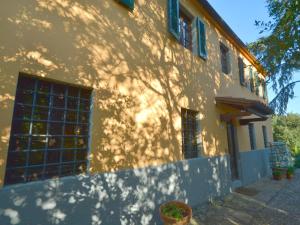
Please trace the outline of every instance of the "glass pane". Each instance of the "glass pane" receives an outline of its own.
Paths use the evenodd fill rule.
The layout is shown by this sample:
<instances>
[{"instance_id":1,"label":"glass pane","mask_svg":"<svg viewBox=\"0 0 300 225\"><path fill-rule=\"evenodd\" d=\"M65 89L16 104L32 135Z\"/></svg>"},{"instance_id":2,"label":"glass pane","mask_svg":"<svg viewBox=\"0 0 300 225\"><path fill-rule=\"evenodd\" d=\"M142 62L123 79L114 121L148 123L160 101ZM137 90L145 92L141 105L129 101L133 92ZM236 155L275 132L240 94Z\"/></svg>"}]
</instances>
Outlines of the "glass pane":
<instances>
[{"instance_id":1,"label":"glass pane","mask_svg":"<svg viewBox=\"0 0 300 225\"><path fill-rule=\"evenodd\" d=\"M7 163L7 168L18 167L25 166L26 164L26 158L27 152L8 152Z\"/></svg>"},{"instance_id":2,"label":"glass pane","mask_svg":"<svg viewBox=\"0 0 300 225\"><path fill-rule=\"evenodd\" d=\"M77 126L72 124L66 124L65 127L65 135L75 135L78 130Z\"/></svg>"},{"instance_id":3,"label":"glass pane","mask_svg":"<svg viewBox=\"0 0 300 225\"><path fill-rule=\"evenodd\" d=\"M59 165L47 165L46 167L45 174L45 178L51 178L58 177L59 173Z\"/></svg>"},{"instance_id":4,"label":"glass pane","mask_svg":"<svg viewBox=\"0 0 300 225\"><path fill-rule=\"evenodd\" d=\"M19 76L18 81L18 89L21 89L34 90L35 82L35 80L31 78L24 76Z\"/></svg>"},{"instance_id":5,"label":"glass pane","mask_svg":"<svg viewBox=\"0 0 300 225\"><path fill-rule=\"evenodd\" d=\"M18 151L27 150L28 148L28 140L29 140L27 136L20 136L18 137L11 137L10 145L9 147L9 151Z\"/></svg>"},{"instance_id":6,"label":"glass pane","mask_svg":"<svg viewBox=\"0 0 300 225\"><path fill-rule=\"evenodd\" d=\"M32 128L32 134L38 134L42 135L45 134L43 135L47 134L47 123L43 122L34 122Z\"/></svg>"},{"instance_id":7,"label":"glass pane","mask_svg":"<svg viewBox=\"0 0 300 225\"><path fill-rule=\"evenodd\" d=\"M10 169L6 170L5 181L5 183L6 185L11 184L20 183L25 182L25 169L23 168L19 169Z\"/></svg>"},{"instance_id":8,"label":"glass pane","mask_svg":"<svg viewBox=\"0 0 300 225\"><path fill-rule=\"evenodd\" d=\"M88 122L89 118L89 112L81 112L79 116L79 122L84 123L88 123L89 121Z\"/></svg>"},{"instance_id":9,"label":"glass pane","mask_svg":"<svg viewBox=\"0 0 300 225\"><path fill-rule=\"evenodd\" d=\"M68 90L68 96L77 97L78 97L79 91L79 89L74 87L69 87Z\"/></svg>"},{"instance_id":10,"label":"glass pane","mask_svg":"<svg viewBox=\"0 0 300 225\"><path fill-rule=\"evenodd\" d=\"M48 93L46 94L50 93L50 90L51 84L47 82L43 81L39 81L38 84L38 92L44 93Z\"/></svg>"},{"instance_id":11,"label":"glass pane","mask_svg":"<svg viewBox=\"0 0 300 225\"><path fill-rule=\"evenodd\" d=\"M50 127L49 132L51 135L61 135L63 130L62 128L63 128L61 123L50 123Z\"/></svg>"},{"instance_id":12,"label":"glass pane","mask_svg":"<svg viewBox=\"0 0 300 225\"><path fill-rule=\"evenodd\" d=\"M73 175L74 164L66 164L68 165L64 165L62 166L61 175L64 176Z\"/></svg>"},{"instance_id":13,"label":"glass pane","mask_svg":"<svg viewBox=\"0 0 300 225\"><path fill-rule=\"evenodd\" d=\"M30 91L18 90L16 98L16 102L24 104L32 105L33 103L33 95Z\"/></svg>"},{"instance_id":14,"label":"glass pane","mask_svg":"<svg viewBox=\"0 0 300 225\"><path fill-rule=\"evenodd\" d=\"M91 91L90 90L82 89L81 90L81 98L83 98L89 100L91 95Z\"/></svg>"},{"instance_id":15,"label":"glass pane","mask_svg":"<svg viewBox=\"0 0 300 225\"><path fill-rule=\"evenodd\" d=\"M60 150L55 151L51 150L47 151L47 164L58 163L60 162Z\"/></svg>"},{"instance_id":16,"label":"glass pane","mask_svg":"<svg viewBox=\"0 0 300 225\"><path fill-rule=\"evenodd\" d=\"M69 109L73 109L76 110L77 108L78 99L76 98L69 97L68 100L67 108Z\"/></svg>"},{"instance_id":17,"label":"glass pane","mask_svg":"<svg viewBox=\"0 0 300 225\"><path fill-rule=\"evenodd\" d=\"M46 108L44 108L36 107L34 111L33 119L36 120L47 120L48 118L48 111L50 111Z\"/></svg>"},{"instance_id":18,"label":"glass pane","mask_svg":"<svg viewBox=\"0 0 300 225\"><path fill-rule=\"evenodd\" d=\"M15 120L13 124L13 132L16 134L29 134L30 128L30 122L20 121Z\"/></svg>"},{"instance_id":19,"label":"glass pane","mask_svg":"<svg viewBox=\"0 0 300 225\"><path fill-rule=\"evenodd\" d=\"M51 115L50 119L53 121L63 121L64 119L64 110L62 110L52 109Z\"/></svg>"},{"instance_id":20,"label":"glass pane","mask_svg":"<svg viewBox=\"0 0 300 225\"><path fill-rule=\"evenodd\" d=\"M83 111L89 111L90 109L90 102L87 100L85 100L81 99L80 102L80 110Z\"/></svg>"},{"instance_id":21,"label":"glass pane","mask_svg":"<svg viewBox=\"0 0 300 225\"><path fill-rule=\"evenodd\" d=\"M50 96L46 94L42 94L38 93L36 99L36 105L43 106L49 106L50 102Z\"/></svg>"},{"instance_id":22,"label":"glass pane","mask_svg":"<svg viewBox=\"0 0 300 225\"><path fill-rule=\"evenodd\" d=\"M64 140L64 148L76 148L75 142L75 138L69 137L65 137Z\"/></svg>"},{"instance_id":23,"label":"glass pane","mask_svg":"<svg viewBox=\"0 0 300 225\"><path fill-rule=\"evenodd\" d=\"M77 163L75 168L75 172L76 174L85 173L87 169L87 163L85 162L80 162L82 163Z\"/></svg>"},{"instance_id":24,"label":"glass pane","mask_svg":"<svg viewBox=\"0 0 300 225\"><path fill-rule=\"evenodd\" d=\"M75 131L76 135L88 135L88 125L79 125L77 126Z\"/></svg>"},{"instance_id":25,"label":"glass pane","mask_svg":"<svg viewBox=\"0 0 300 225\"><path fill-rule=\"evenodd\" d=\"M61 148L61 137L49 137L48 140L48 149L57 149Z\"/></svg>"},{"instance_id":26,"label":"glass pane","mask_svg":"<svg viewBox=\"0 0 300 225\"><path fill-rule=\"evenodd\" d=\"M63 85L57 84L53 84L53 93L57 95L64 95L65 93L65 86Z\"/></svg>"},{"instance_id":27,"label":"glass pane","mask_svg":"<svg viewBox=\"0 0 300 225\"><path fill-rule=\"evenodd\" d=\"M71 122L76 122L77 120L77 112L75 111L67 111L66 116L66 121Z\"/></svg>"},{"instance_id":28,"label":"glass pane","mask_svg":"<svg viewBox=\"0 0 300 225\"><path fill-rule=\"evenodd\" d=\"M31 118L32 107L31 106L27 106L21 105L17 104L19 105L16 105L15 112L15 118L20 119L26 120L30 120Z\"/></svg>"},{"instance_id":29,"label":"glass pane","mask_svg":"<svg viewBox=\"0 0 300 225\"><path fill-rule=\"evenodd\" d=\"M37 181L42 179L43 177L42 175L43 171L43 167L41 166L38 167L28 168L27 177L27 181Z\"/></svg>"},{"instance_id":30,"label":"glass pane","mask_svg":"<svg viewBox=\"0 0 300 225\"><path fill-rule=\"evenodd\" d=\"M76 160L78 161L82 161L87 160L87 150L85 149L83 150L77 150L76 155Z\"/></svg>"},{"instance_id":31,"label":"glass pane","mask_svg":"<svg viewBox=\"0 0 300 225\"><path fill-rule=\"evenodd\" d=\"M65 96L62 94L58 95L60 96L53 96L53 106L57 108L64 108L65 106Z\"/></svg>"},{"instance_id":32,"label":"glass pane","mask_svg":"<svg viewBox=\"0 0 300 225\"><path fill-rule=\"evenodd\" d=\"M88 146L88 139L83 137L81 137L77 139L77 147L80 148L87 148Z\"/></svg>"},{"instance_id":33,"label":"glass pane","mask_svg":"<svg viewBox=\"0 0 300 225\"><path fill-rule=\"evenodd\" d=\"M32 149L44 149L46 146L46 138L44 137L32 137L31 148Z\"/></svg>"},{"instance_id":34,"label":"glass pane","mask_svg":"<svg viewBox=\"0 0 300 225\"><path fill-rule=\"evenodd\" d=\"M32 151L30 152L29 161L29 165L40 165L44 163L44 151Z\"/></svg>"},{"instance_id":35,"label":"glass pane","mask_svg":"<svg viewBox=\"0 0 300 225\"><path fill-rule=\"evenodd\" d=\"M67 162L74 161L74 150L64 150L63 153L63 162Z\"/></svg>"}]
</instances>

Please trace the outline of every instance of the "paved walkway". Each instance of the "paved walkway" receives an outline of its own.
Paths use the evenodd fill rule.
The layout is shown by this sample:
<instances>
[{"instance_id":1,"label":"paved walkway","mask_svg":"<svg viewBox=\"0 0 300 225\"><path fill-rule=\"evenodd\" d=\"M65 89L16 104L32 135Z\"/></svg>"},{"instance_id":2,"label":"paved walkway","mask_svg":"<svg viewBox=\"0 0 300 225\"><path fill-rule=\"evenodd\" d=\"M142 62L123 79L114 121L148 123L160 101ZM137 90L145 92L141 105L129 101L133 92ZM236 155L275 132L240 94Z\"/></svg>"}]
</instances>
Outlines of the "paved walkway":
<instances>
[{"instance_id":1,"label":"paved walkway","mask_svg":"<svg viewBox=\"0 0 300 225\"><path fill-rule=\"evenodd\" d=\"M264 179L254 184L238 190L221 201L217 201L205 206L203 206L193 209L193 219L190 225L300 225L300 170L297 170L294 179L290 181L285 179L281 181L276 181L269 179Z\"/></svg>"}]
</instances>

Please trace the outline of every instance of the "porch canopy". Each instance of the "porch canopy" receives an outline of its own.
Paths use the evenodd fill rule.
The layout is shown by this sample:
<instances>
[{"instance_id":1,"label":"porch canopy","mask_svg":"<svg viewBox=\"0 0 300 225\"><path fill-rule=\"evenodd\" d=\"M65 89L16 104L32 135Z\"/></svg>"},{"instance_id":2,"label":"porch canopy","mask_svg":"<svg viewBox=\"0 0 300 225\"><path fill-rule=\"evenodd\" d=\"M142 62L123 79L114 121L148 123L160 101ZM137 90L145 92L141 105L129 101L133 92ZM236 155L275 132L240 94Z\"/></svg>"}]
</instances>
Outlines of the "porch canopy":
<instances>
[{"instance_id":1,"label":"porch canopy","mask_svg":"<svg viewBox=\"0 0 300 225\"><path fill-rule=\"evenodd\" d=\"M233 112L221 114L221 118L220 116L221 121L229 122L233 119L238 118L239 120L240 125L246 125L252 122L263 121L267 120L269 115L271 115L274 113L272 109L264 103L257 100L252 100L243 98L225 97L217 97L215 98L217 106L218 105L222 105L227 106L233 108L237 110L236 112Z\"/></svg>"}]
</instances>

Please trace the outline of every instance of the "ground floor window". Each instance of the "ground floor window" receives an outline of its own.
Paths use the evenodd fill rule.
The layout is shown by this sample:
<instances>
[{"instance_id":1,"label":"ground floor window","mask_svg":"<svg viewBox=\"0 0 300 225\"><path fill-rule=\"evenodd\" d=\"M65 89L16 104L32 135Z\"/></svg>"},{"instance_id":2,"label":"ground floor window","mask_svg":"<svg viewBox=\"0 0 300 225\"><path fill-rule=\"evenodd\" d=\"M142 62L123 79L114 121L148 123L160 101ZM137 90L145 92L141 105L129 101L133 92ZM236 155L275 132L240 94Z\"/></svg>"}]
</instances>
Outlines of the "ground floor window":
<instances>
[{"instance_id":1,"label":"ground floor window","mask_svg":"<svg viewBox=\"0 0 300 225\"><path fill-rule=\"evenodd\" d=\"M191 110L182 108L181 110L182 126L182 140L183 152L185 159L196 158L200 156L202 143L201 144L200 124L199 113L196 111Z\"/></svg>"},{"instance_id":2,"label":"ground floor window","mask_svg":"<svg viewBox=\"0 0 300 225\"><path fill-rule=\"evenodd\" d=\"M251 150L255 150L256 148L256 137L254 124L250 123L248 126L249 132L250 142Z\"/></svg>"},{"instance_id":3,"label":"ground floor window","mask_svg":"<svg viewBox=\"0 0 300 225\"><path fill-rule=\"evenodd\" d=\"M88 162L89 123L91 99L91 90L79 87L52 82L21 74L20 75L18 81L16 94L11 133L8 152L5 180L5 185L20 183L78 174L86 171Z\"/></svg>"}]
</instances>

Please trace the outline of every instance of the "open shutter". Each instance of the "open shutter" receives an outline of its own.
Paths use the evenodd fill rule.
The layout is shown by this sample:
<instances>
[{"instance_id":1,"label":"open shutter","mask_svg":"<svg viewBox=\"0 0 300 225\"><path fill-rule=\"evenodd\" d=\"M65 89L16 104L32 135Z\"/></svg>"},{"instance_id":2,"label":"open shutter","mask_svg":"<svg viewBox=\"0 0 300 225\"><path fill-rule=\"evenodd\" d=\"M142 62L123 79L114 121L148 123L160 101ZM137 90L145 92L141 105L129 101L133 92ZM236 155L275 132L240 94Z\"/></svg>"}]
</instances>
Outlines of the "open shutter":
<instances>
[{"instance_id":1,"label":"open shutter","mask_svg":"<svg viewBox=\"0 0 300 225\"><path fill-rule=\"evenodd\" d=\"M202 143L201 128L200 114L198 113L196 116L196 137L197 153L197 157L201 156L202 152L202 148L203 144Z\"/></svg>"},{"instance_id":2,"label":"open shutter","mask_svg":"<svg viewBox=\"0 0 300 225\"><path fill-rule=\"evenodd\" d=\"M168 0L168 25L169 31L178 41L180 36L179 27L179 0Z\"/></svg>"},{"instance_id":3,"label":"open shutter","mask_svg":"<svg viewBox=\"0 0 300 225\"><path fill-rule=\"evenodd\" d=\"M228 48L227 57L227 64L228 74L232 73L231 72L231 56L230 51Z\"/></svg>"},{"instance_id":4,"label":"open shutter","mask_svg":"<svg viewBox=\"0 0 300 225\"><path fill-rule=\"evenodd\" d=\"M245 79L244 68L244 64L243 59L239 57L238 60L239 73L240 83L242 86L245 86Z\"/></svg>"},{"instance_id":5,"label":"open shutter","mask_svg":"<svg viewBox=\"0 0 300 225\"><path fill-rule=\"evenodd\" d=\"M199 52L199 56L206 59L207 57L206 40L206 36L205 25L197 16L198 30L198 42Z\"/></svg>"},{"instance_id":6,"label":"open shutter","mask_svg":"<svg viewBox=\"0 0 300 225\"><path fill-rule=\"evenodd\" d=\"M263 98L266 99L267 99L268 94L267 91L267 86L265 81L263 81Z\"/></svg>"},{"instance_id":7,"label":"open shutter","mask_svg":"<svg viewBox=\"0 0 300 225\"><path fill-rule=\"evenodd\" d=\"M198 22L197 18L195 18L192 23L192 50L194 55L198 55Z\"/></svg>"},{"instance_id":8,"label":"open shutter","mask_svg":"<svg viewBox=\"0 0 300 225\"><path fill-rule=\"evenodd\" d=\"M257 71L256 73L255 71L255 89L256 95L259 95L259 91L260 81L258 75Z\"/></svg>"},{"instance_id":9,"label":"open shutter","mask_svg":"<svg viewBox=\"0 0 300 225\"><path fill-rule=\"evenodd\" d=\"M134 4L135 0L119 0L120 2L121 3L127 7L132 10L134 9Z\"/></svg>"},{"instance_id":10,"label":"open shutter","mask_svg":"<svg viewBox=\"0 0 300 225\"><path fill-rule=\"evenodd\" d=\"M254 85L253 70L251 66L250 69L250 86L251 92L254 92Z\"/></svg>"}]
</instances>

